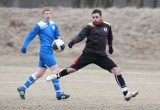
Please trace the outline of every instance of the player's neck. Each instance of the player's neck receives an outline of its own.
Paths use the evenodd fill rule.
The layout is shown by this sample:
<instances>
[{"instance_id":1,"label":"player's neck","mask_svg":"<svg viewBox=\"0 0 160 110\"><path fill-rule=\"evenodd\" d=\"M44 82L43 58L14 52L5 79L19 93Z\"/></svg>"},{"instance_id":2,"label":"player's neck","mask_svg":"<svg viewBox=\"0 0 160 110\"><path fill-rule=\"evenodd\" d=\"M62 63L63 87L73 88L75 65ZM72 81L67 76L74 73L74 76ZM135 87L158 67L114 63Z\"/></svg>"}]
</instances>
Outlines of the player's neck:
<instances>
[{"instance_id":1,"label":"player's neck","mask_svg":"<svg viewBox=\"0 0 160 110\"><path fill-rule=\"evenodd\" d=\"M46 23L50 21L51 20L47 20L43 19L44 23L45 21Z\"/></svg>"},{"instance_id":2,"label":"player's neck","mask_svg":"<svg viewBox=\"0 0 160 110\"><path fill-rule=\"evenodd\" d=\"M100 26L104 23L102 19L98 24L92 23L96 26Z\"/></svg>"}]
</instances>

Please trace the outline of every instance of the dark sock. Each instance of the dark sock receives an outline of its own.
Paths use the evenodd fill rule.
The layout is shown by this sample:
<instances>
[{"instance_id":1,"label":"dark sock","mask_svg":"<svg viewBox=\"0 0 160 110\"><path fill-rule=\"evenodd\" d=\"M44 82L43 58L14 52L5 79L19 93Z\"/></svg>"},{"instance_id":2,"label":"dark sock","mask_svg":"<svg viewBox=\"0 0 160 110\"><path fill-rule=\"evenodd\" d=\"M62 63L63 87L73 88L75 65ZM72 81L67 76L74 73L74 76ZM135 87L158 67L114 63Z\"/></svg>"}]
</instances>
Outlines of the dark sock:
<instances>
[{"instance_id":1,"label":"dark sock","mask_svg":"<svg viewBox=\"0 0 160 110\"><path fill-rule=\"evenodd\" d=\"M64 69L58 73L57 72L57 77L59 80L59 78L69 74L67 71L67 68Z\"/></svg>"},{"instance_id":2,"label":"dark sock","mask_svg":"<svg viewBox=\"0 0 160 110\"><path fill-rule=\"evenodd\" d=\"M125 82L121 74L119 75L115 75L115 77L116 81L121 88L123 92L123 93L125 96L128 92L128 90L127 90ZM124 88L125 88L125 89L124 90Z\"/></svg>"}]
</instances>

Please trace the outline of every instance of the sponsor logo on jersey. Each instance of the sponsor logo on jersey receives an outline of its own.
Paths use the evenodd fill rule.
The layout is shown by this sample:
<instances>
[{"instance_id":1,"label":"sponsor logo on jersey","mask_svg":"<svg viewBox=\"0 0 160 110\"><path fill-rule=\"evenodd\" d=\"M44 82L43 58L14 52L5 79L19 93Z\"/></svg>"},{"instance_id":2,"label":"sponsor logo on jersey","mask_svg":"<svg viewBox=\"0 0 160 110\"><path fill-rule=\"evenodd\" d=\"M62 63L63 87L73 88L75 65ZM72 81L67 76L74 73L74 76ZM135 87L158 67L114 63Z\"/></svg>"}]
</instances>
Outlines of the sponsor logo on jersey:
<instances>
[{"instance_id":1,"label":"sponsor logo on jersey","mask_svg":"<svg viewBox=\"0 0 160 110\"><path fill-rule=\"evenodd\" d=\"M55 26L52 26L52 29L55 30Z\"/></svg>"},{"instance_id":2,"label":"sponsor logo on jersey","mask_svg":"<svg viewBox=\"0 0 160 110\"><path fill-rule=\"evenodd\" d=\"M106 28L107 27L103 28L104 32L107 32L109 30Z\"/></svg>"}]
</instances>

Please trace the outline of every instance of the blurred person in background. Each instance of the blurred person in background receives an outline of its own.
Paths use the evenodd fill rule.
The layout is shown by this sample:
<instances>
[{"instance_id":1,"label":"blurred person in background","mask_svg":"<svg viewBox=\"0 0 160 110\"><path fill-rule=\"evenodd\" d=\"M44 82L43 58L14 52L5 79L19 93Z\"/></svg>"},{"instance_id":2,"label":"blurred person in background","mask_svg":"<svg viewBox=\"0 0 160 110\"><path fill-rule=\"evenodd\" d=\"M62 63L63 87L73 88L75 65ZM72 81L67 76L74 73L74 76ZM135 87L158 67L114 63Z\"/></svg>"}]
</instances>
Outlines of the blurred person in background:
<instances>
[{"instance_id":1,"label":"blurred person in background","mask_svg":"<svg viewBox=\"0 0 160 110\"><path fill-rule=\"evenodd\" d=\"M109 49L108 51L111 55L114 51L113 50L113 43L112 45L113 37L110 23L106 22L102 20L102 14L101 10L97 9L96 9L91 13L92 21L87 26L82 29L78 35L69 42L68 47L70 48L77 43L78 43L87 38L85 47L81 55L75 60L71 66L67 67L55 75L48 76L46 79L48 81L55 79L58 79L64 76L77 71L82 68L92 63L93 63L104 69L109 71L109 72L114 74L116 82L117 82L124 96L124 98L127 102L128 101L132 98L138 95L138 91L132 92L130 92L127 88L124 78L123 79L120 67L115 64L114 61L107 56L106 48L107 44Z\"/></svg>"},{"instance_id":2,"label":"blurred person in background","mask_svg":"<svg viewBox=\"0 0 160 110\"><path fill-rule=\"evenodd\" d=\"M56 59L53 52L52 47L52 43L55 39L59 39L60 37L60 35L57 24L55 22L51 21L50 20L52 12L52 10L50 7L46 7L44 8L42 13L44 18L39 22L36 24L35 25L33 29L29 32L24 41L23 45L21 49L21 52L24 54L26 54L27 50L27 47L30 43L36 36L37 35L39 35L40 44L39 57L39 67L38 71L30 75L29 77L22 86L18 87L17 90L18 91L21 98L21 99L25 99L25 93L26 89L30 87L35 81L43 76L47 69L47 67L51 69L52 74L55 74L59 72L59 71ZM54 80L52 80L53 86L56 92L56 96L57 100L66 99L70 97L70 95L65 94L61 91L60 84L58 79Z\"/></svg>"}]
</instances>

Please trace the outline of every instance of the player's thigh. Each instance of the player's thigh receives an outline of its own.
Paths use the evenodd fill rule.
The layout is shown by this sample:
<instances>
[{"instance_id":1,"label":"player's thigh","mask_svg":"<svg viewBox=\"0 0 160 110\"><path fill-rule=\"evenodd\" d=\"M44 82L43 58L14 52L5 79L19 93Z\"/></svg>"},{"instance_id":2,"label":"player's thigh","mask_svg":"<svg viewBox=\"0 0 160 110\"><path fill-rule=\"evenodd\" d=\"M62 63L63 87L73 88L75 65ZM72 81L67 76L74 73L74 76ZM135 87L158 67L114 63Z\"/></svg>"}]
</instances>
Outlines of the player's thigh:
<instances>
[{"instance_id":1,"label":"player's thigh","mask_svg":"<svg viewBox=\"0 0 160 110\"><path fill-rule=\"evenodd\" d=\"M99 58L95 61L95 64L106 70L108 70L110 73L112 69L118 66L113 62L115 61L111 60L108 56L104 56Z\"/></svg>"},{"instance_id":2,"label":"player's thigh","mask_svg":"<svg viewBox=\"0 0 160 110\"><path fill-rule=\"evenodd\" d=\"M84 67L93 62L94 59L90 56L83 54L78 57L77 58L72 64L71 67L77 70L78 70Z\"/></svg>"}]
</instances>

